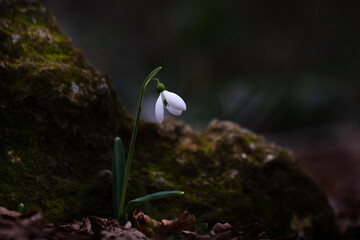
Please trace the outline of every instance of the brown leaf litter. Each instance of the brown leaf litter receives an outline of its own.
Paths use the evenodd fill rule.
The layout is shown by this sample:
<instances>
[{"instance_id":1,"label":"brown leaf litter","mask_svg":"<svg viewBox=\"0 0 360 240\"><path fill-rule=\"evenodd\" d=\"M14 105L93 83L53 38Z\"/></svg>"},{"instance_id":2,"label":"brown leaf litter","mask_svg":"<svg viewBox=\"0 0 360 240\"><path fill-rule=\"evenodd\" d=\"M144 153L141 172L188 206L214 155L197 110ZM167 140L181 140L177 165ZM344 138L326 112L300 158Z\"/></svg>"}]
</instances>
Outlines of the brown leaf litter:
<instances>
[{"instance_id":1,"label":"brown leaf litter","mask_svg":"<svg viewBox=\"0 0 360 240\"><path fill-rule=\"evenodd\" d=\"M136 229L131 227L130 222L124 226L120 225L117 220L110 220L92 216L87 217L74 223L55 227L51 224L47 224L42 213L29 211L23 215L17 212L10 211L5 208L0 207L0 239L7 240L43 239L49 239L53 240L60 239L69 239L86 240L90 239L94 240L119 239L127 239L131 240L142 239L147 239L145 235Z\"/></svg>"},{"instance_id":2,"label":"brown leaf litter","mask_svg":"<svg viewBox=\"0 0 360 240\"><path fill-rule=\"evenodd\" d=\"M265 226L257 223L249 224L239 227L235 225L233 226L228 223L216 223L208 234L201 234L195 229L196 220L194 216L186 212L179 217L172 220L165 220L157 221L144 214L140 209L136 209L133 214L133 219L137 228L132 228L129 220L125 225L119 224L118 220L110 219L106 219L93 216L89 216L81 220L71 224L66 224L55 227L54 225L47 223L42 213L30 211L22 215L17 212L8 210L0 206L0 239L9 240L43 239L56 240L60 239L93 240L124 239L132 240L153 238L160 239L171 237L176 239L197 240L229 240L233 239L244 240L271 240L267 235ZM308 240L302 231L289 237L271 238L275 240Z\"/></svg>"}]
</instances>

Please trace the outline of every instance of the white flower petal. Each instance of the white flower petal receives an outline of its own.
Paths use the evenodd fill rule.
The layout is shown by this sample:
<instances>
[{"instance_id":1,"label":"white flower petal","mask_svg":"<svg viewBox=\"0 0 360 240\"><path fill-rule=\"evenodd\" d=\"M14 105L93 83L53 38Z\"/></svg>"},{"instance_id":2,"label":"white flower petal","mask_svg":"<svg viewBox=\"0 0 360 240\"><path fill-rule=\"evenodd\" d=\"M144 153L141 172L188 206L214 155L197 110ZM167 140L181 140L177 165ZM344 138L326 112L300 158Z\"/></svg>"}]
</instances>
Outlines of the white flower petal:
<instances>
[{"instance_id":1,"label":"white flower petal","mask_svg":"<svg viewBox=\"0 0 360 240\"><path fill-rule=\"evenodd\" d=\"M156 102L155 107L155 116L158 123L162 123L164 115L163 101L162 100L161 94L160 94Z\"/></svg>"},{"instance_id":2,"label":"white flower petal","mask_svg":"<svg viewBox=\"0 0 360 240\"><path fill-rule=\"evenodd\" d=\"M165 89L162 93L164 94L166 100L169 105L170 106L175 109L183 111L187 110L186 109L186 105L182 98L176 94L172 92L170 92L166 90Z\"/></svg>"},{"instance_id":3,"label":"white flower petal","mask_svg":"<svg viewBox=\"0 0 360 240\"><path fill-rule=\"evenodd\" d=\"M164 91L160 93L160 95L161 97L163 103L165 99L164 92ZM166 107L165 105L164 107Z\"/></svg>"},{"instance_id":4,"label":"white flower petal","mask_svg":"<svg viewBox=\"0 0 360 240\"><path fill-rule=\"evenodd\" d=\"M178 110L170 106L168 106L167 109L170 113L176 116L180 116L182 113L182 111L180 110Z\"/></svg>"}]
</instances>

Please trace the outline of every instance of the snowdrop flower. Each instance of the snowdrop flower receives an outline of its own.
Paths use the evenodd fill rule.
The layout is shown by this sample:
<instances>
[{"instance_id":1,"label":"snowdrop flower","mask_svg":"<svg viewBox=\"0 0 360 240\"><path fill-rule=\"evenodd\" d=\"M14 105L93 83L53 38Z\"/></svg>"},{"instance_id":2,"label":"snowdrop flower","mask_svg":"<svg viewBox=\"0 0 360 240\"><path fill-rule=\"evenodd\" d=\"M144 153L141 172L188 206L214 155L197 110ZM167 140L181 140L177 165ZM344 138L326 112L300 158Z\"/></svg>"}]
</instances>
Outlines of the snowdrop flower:
<instances>
[{"instance_id":1,"label":"snowdrop flower","mask_svg":"<svg viewBox=\"0 0 360 240\"><path fill-rule=\"evenodd\" d=\"M158 92L160 93L155 105L155 113L156 119L160 124L163 120L164 116L164 108L165 108L172 114L176 116L182 115L182 111L186 111L186 105L183 99L175 93L165 90L165 86L161 83L158 83L157 88Z\"/></svg>"}]
</instances>

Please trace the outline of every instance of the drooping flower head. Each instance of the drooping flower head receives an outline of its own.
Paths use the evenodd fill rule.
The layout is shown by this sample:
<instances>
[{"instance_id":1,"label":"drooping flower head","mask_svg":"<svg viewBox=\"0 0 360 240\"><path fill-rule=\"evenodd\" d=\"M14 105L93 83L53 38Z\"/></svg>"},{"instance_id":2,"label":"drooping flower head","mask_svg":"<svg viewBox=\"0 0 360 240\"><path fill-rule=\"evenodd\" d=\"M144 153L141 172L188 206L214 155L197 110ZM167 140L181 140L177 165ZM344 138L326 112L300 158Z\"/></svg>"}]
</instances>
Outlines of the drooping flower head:
<instances>
[{"instance_id":1,"label":"drooping flower head","mask_svg":"<svg viewBox=\"0 0 360 240\"><path fill-rule=\"evenodd\" d=\"M159 95L155 105L155 113L156 119L160 124L163 120L164 116L164 108L165 108L172 114L176 116L182 115L182 111L186 111L186 105L184 101L181 97L174 93L166 90L164 84L160 83L158 83L157 88Z\"/></svg>"}]
</instances>

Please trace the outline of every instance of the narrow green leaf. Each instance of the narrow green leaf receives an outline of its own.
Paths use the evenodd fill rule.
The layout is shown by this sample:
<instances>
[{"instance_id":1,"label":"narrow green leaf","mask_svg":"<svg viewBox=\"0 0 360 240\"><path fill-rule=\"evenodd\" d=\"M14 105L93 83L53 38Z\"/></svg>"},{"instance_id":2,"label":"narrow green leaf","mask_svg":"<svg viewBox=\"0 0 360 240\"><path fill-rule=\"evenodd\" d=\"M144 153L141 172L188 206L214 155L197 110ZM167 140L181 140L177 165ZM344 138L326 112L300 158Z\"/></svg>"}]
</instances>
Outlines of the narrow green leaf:
<instances>
[{"instance_id":1,"label":"narrow green leaf","mask_svg":"<svg viewBox=\"0 0 360 240\"><path fill-rule=\"evenodd\" d=\"M125 164L125 157L124 148L121 140L118 136L115 140L114 152L112 164L112 168L113 176L112 180L113 200L113 208L114 218L119 219L120 215L120 200L124 178Z\"/></svg>"},{"instance_id":2,"label":"narrow green leaf","mask_svg":"<svg viewBox=\"0 0 360 240\"><path fill-rule=\"evenodd\" d=\"M184 192L182 191L160 191L162 192L158 192L150 194L134 199L129 202L129 204L131 203L140 202L138 203L149 201L155 200L172 196L175 196L184 194Z\"/></svg>"},{"instance_id":3,"label":"narrow green leaf","mask_svg":"<svg viewBox=\"0 0 360 240\"><path fill-rule=\"evenodd\" d=\"M155 200L168 197L175 196L183 195L185 193L182 191L160 191L162 192L158 192L147 195L131 200L125 208L120 218L122 219L126 213L131 212L144 202Z\"/></svg>"}]
</instances>

